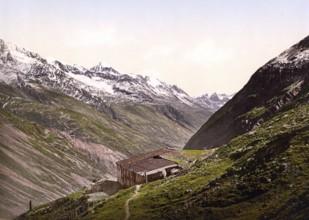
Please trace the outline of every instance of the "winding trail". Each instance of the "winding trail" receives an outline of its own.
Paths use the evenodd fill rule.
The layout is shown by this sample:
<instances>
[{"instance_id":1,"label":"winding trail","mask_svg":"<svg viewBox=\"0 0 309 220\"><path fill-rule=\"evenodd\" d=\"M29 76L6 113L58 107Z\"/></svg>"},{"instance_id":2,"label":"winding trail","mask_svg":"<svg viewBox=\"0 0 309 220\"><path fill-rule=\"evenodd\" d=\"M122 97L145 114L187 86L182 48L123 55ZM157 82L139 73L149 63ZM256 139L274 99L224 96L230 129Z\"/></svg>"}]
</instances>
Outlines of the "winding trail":
<instances>
[{"instance_id":1,"label":"winding trail","mask_svg":"<svg viewBox=\"0 0 309 220\"><path fill-rule=\"evenodd\" d=\"M129 206L129 202L132 200L138 195L141 185L136 185L136 189L135 189L134 193L131 198L128 199L125 203L125 220L128 220L130 216Z\"/></svg>"}]
</instances>

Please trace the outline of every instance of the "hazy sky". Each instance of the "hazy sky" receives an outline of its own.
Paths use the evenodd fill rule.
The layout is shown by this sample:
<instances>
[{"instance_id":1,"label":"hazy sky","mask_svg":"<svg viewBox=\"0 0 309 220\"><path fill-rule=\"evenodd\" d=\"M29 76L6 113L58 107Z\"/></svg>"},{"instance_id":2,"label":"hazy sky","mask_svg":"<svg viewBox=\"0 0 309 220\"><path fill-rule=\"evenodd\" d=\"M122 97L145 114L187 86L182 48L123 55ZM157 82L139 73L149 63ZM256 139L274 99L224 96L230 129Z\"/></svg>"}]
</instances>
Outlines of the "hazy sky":
<instances>
[{"instance_id":1,"label":"hazy sky","mask_svg":"<svg viewBox=\"0 0 309 220\"><path fill-rule=\"evenodd\" d=\"M193 96L215 91L229 93L233 93L241 89L255 71L268 61L309 34L309 0L163 0L0 0L0 38L14 43L36 52L47 58L57 59L68 64L79 64L90 68L101 61L120 71L152 76L169 83L177 85Z\"/></svg>"}]
</instances>

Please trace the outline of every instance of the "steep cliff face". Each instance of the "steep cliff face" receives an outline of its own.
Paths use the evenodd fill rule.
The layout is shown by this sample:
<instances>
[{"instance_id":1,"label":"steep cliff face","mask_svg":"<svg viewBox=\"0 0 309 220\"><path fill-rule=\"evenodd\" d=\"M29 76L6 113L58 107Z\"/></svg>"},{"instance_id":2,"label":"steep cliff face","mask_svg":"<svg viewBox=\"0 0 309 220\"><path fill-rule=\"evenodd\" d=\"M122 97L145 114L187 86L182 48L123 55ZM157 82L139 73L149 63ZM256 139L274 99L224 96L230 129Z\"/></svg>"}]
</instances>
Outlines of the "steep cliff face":
<instances>
[{"instance_id":1,"label":"steep cliff face","mask_svg":"<svg viewBox=\"0 0 309 220\"><path fill-rule=\"evenodd\" d=\"M266 64L255 72L247 84L228 102L209 119L188 142L185 146L185 149L208 149L225 144L233 138L246 132L256 129L259 125L267 120L280 109L298 99L298 104L304 103L308 103L309 60L309 37L307 37L275 58L271 60Z\"/></svg>"}]
</instances>

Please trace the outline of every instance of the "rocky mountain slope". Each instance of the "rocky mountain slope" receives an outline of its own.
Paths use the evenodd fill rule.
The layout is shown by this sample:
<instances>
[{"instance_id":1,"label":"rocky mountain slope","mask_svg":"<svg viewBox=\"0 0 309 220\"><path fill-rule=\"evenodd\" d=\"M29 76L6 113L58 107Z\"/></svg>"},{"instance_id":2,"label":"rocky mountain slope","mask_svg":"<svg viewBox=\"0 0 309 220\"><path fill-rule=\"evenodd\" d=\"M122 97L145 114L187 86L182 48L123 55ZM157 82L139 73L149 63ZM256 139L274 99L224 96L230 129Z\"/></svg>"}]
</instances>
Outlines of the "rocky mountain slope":
<instances>
[{"instance_id":1,"label":"rocky mountain slope","mask_svg":"<svg viewBox=\"0 0 309 220\"><path fill-rule=\"evenodd\" d=\"M220 94L214 93L210 95L206 93L205 95L199 96L195 98L194 102L214 110L218 110L219 109L228 101L235 95L233 93L232 95Z\"/></svg>"},{"instance_id":2,"label":"rocky mountain slope","mask_svg":"<svg viewBox=\"0 0 309 220\"><path fill-rule=\"evenodd\" d=\"M304 66L307 62L306 56L297 56L299 48L307 44L307 38L292 48L298 58L289 71L287 69L287 62L278 63L280 57L290 53L291 49L270 62L253 76L249 83L253 80L259 81L263 75L265 82L260 82L259 87L250 88L246 85L243 89L257 91L265 95L267 91L272 98L265 107L267 112L273 109L266 117L262 117L264 121L255 126L254 130L249 129L227 143L215 149L207 150L184 150L185 154L198 155L183 173L174 178L169 178L142 185L138 193L129 203L130 219L306 219L309 214L308 200L309 184L309 150L308 146L309 128L309 113L308 96L309 90L307 80L308 75ZM56 219L123 219L125 215L125 204L135 193L135 186L117 193L113 197L93 202L82 191L77 194L63 198L36 208L32 212L28 212L21 216L20 219L48 219L52 217ZM277 82L278 88L271 81L281 71L275 72L273 68L279 68L282 64L282 74L295 73L291 76L298 83L294 85L294 80L282 76L282 82ZM230 106L231 110L244 108L243 103L238 97L244 92L240 91L234 98L223 107ZM239 116L241 117L252 118L264 116L259 109ZM248 106L260 103L261 97L260 93L255 93ZM217 113L215 119L220 129L221 123L227 116L220 109L222 120ZM263 74L268 65L273 66L269 73L276 73L271 76ZM274 67L272 62L276 62L278 66ZM272 103L277 103L277 107L273 106ZM289 90L281 89L287 86ZM216 131L222 134L221 130Z\"/></svg>"},{"instance_id":3,"label":"rocky mountain slope","mask_svg":"<svg viewBox=\"0 0 309 220\"><path fill-rule=\"evenodd\" d=\"M191 97L181 89L174 85L169 85L161 81L144 76L124 73L120 73L111 67L104 67L101 63L89 69L80 66L74 65L73 66L64 64L59 61L49 61L34 53L10 43L0 40L0 80L6 84L18 89L29 98L42 104L51 105L57 105L57 100L54 100L53 94L62 93L90 105L94 107L99 111L105 113L115 120L130 128L134 128L147 135L152 131L150 135L154 135L159 139L164 139L165 144L172 147L181 147L186 142L188 134L192 133L201 126L204 121L224 103L229 99L230 96L213 94L210 98L206 95L196 98ZM171 133L162 130L162 127L170 128L167 126L157 126L161 123L156 123L157 117L148 117L156 115L161 116L169 123L178 124L183 130L181 136L172 137Z\"/></svg>"},{"instance_id":4,"label":"rocky mountain slope","mask_svg":"<svg viewBox=\"0 0 309 220\"><path fill-rule=\"evenodd\" d=\"M292 102L300 97L308 95L309 75L309 36L301 41L270 61L255 72L247 84L228 102L208 120L190 140L186 145L184 149L207 149L225 144L233 138L249 131L253 131L259 126L287 104Z\"/></svg>"},{"instance_id":5,"label":"rocky mountain slope","mask_svg":"<svg viewBox=\"0 0 309 220\"><path fill-rule=\"evenodd\" d=\"M45 90L56 104L52 105L42 104L32 99L14 87L0 83L0 158L0 167L1 179L0 190L1 196L0 209L1 219L9 219L28 209L29 199L34 204L41 204L77 190L91 183L93 179L107 178L113 174L115 162L128 156L128 151L137 152L142 142L153 143L141 134L131 137L137 131L129 131L125 126L110 119L108 115L99 112L88 105L62 94ZM127 146L125 149L120 148L121 145ZM136 140L136 146L131 143Z\"/></svg>"},{"instance_id":6,"label":"rocky mountain slope","mask_svg":"<svg viewBox=\"0 0 309 220\"><path fill-rule=\"evenodd\" d=\"M308 161L309 153L308 145L309 127L309 105L298 101L280 110L267 121L257 128L254 133L249 132L231 140L228 144L212 150L200 150L199 154L196 150L184 150L184 154L197 155L197 161L191 158L192 163L186 171L176 178L169 178L142 185L137 196L129 202L130 219L276 219L306 219L309 213L308 205L309 165ZM18 219L61 219L65 218L72 219L123 219L125 215L125 202L135 194L135 186L125 190L122 190L112 197L97 201L91 201L89 197L81 192L60 199L36 208L32 211L24 214Z\"/></svg>"},{"instance_id":7,"label":"rocky mountain slope","mask_svg":"<svg viewBox=\"0 0 309 220\"><path fill-rule=\"evenodd\" d=\"M196 99L190 96L180 88L174 85L169 85L159 80L144 76L125 73L121 73L110 67L104 67L101 63L89 69L80 66L74 65L73 66L64 64L59 61L49 61L41 57L37 53L30 52L11 43L7 43L0 39L0 60L2 64L0 79L9 84L16 84L31 87L32 84L38 83L48 88L56 89L70 96L94 106L101 110L105 111L113 116L113 111L108 107L109 103L124 103L130 101L152 105L170 105L183 104L191 106L194 108L207 107L209 111L214 112L230 98L223 94L219 97L216 93L209 97L206 95Z\"/></svg>"},{"instance_id":8,"label":"rocky mountain slope","mask_svg":"<svg viewBox=\"0 0 309 220\"><path fill-rule=\"evenodd\" d=\"M139 154L159 148L166 147L182 147L189 138L202 124L201 118L205 121L217 109L208 107L200 103L195 103L193 98L177 87L146 77L130 74L122 74L111 68L104 67L100 64L90 69L77 66L65 65L58 61L48 61L37 54L26 50L10 43L0 40L0 170L1 178L0 191L2 199L0 203L0 218L9 219L25 211L28 207L29 199L35 205L44 203L80 189L92 182L93 179L107 178L115 175L115 162L131 155Z\"/></svg>"}]
</instances>

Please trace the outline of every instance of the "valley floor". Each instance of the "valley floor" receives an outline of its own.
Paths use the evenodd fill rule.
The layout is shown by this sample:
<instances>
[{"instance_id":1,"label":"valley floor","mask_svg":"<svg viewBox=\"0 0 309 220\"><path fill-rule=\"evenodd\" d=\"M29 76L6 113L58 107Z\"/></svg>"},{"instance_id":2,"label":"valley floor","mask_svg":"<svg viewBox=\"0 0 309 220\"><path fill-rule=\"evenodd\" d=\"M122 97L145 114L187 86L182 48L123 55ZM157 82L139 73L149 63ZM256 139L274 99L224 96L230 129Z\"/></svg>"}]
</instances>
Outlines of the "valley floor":
<instances>
[{"instance_id":1,"label":"valley floor","mask_svg":"<svg viewBox=\"0 0 309 220\"><path fill-rule=\"evenodd\" d=\"M252 132L239 136L226 145L214 150L184 151L181 155L187 154L196 156L196 160L192 157L186 171L181 175L175 178L169 178L142 185L137 195L135 186L121 191L106 200L89 205L87 209L81 209L80 215L71 219L126 219L126 203L129 203L129 219L260 219L306 219L309 213L309 180L308 176L309 170L309 150L308 146L309 134L309 105L303 105L296 108L277 113L273 118ZM23 216L27 219L47 219L51 216L70 216L70 208L76 203L80 204L86 199L82 196L61 205L57 202L48 204ZM178 156L176 160L182 158Z\"/></svg>"}]
</instances>

